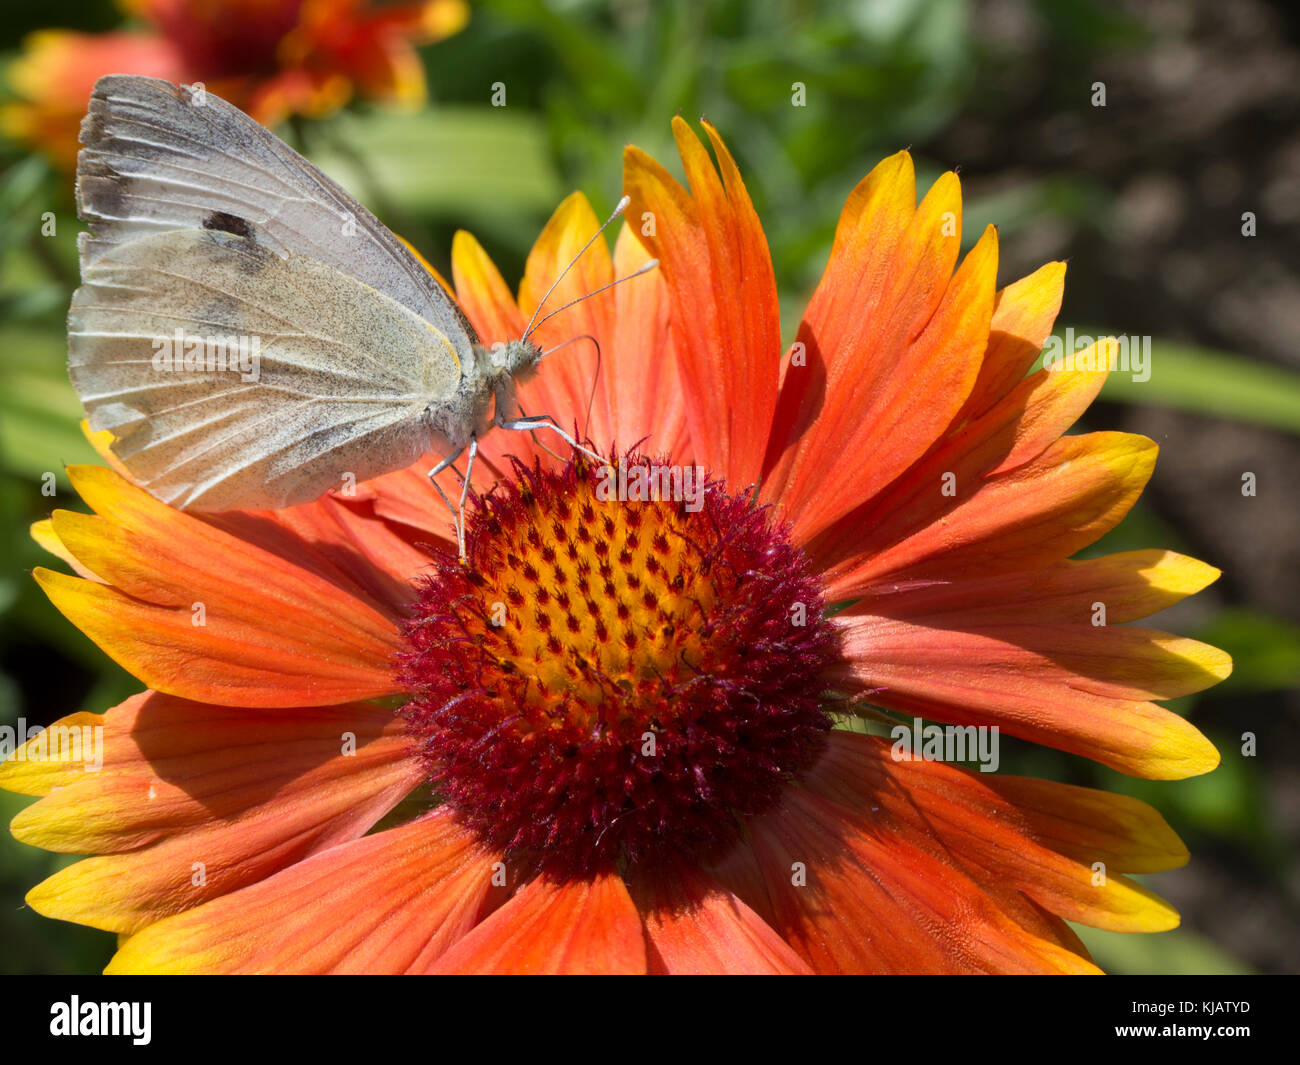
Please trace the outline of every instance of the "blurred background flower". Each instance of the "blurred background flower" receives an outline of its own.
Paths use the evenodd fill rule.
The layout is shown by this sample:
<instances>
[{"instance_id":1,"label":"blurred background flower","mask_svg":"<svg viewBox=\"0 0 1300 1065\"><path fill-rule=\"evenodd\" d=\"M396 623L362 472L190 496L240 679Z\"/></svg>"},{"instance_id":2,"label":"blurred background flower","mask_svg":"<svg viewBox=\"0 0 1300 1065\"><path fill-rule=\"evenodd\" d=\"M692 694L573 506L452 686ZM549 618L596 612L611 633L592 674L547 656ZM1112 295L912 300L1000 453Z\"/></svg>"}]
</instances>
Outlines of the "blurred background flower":
<instances>
[{"instance_id":1,"label":"blurred background flower","mask_svg":"<svg viewBox=\"0 0 1300 1065\"><path fill-rule=\"evenodd\" d=\"M463 4L137 0L128 17L108 0L88 0L60 13L41 0L9 0L3 30L6 143L0 151L0 531L10 563L0 574L0 722L46 723L78 709L103 710L139 689L56 614L25 572L42 557L25 526L74 501L61 464L95 459L76 428L81 411L66 377L63 315L76 280L75 219L68 182L32 144L67 162L93 79L110 69L203 81L273 124L446 272L454 230L472 228L508 278L519 278L532 239L560 197L581 188L602 213L619 197L624 142L670 159L669 117L707 115L735 150L773 250L787 342L824 264L844 196L877 159L910 146L923 187L950 166L961 166L965 234L1000 223L1000 284L1058 257L1071 263L1059 329L1152 338L1150 379L1115 372L1080 428L1142 432L1163 445L1152 483L1131 516L1090 554L1168 545L1224 570L1214 588L1150 623L1224 647L1236 663L1227 683L1173 703L1223 751L1223 766L1204 778L1144 783L1063 754L1004 741L1003 769L1133 794L1157 806L1192 850L1191 863L1158 879L1158 889L1184 916L1180 930L1139 937L1081 931L1101 966L1120 973L1300 970L1300 724L1300 503L1294 471L1300 464L1300 8L1285 0L830 0L753 4L737 0L492 0ZM0 837L0 971L95 971L112 953L111 936L42 920L21 906L22 892L66 861ZM1 796L0 819L9 820L26 800Z\"/></svg>"},{"instance_id":2,"label":"blurred background flower","mask_svg":"<svg viewBox=\"0 0 1300 1065\"><path fill-rule=\"evenodd\" d=\"M424 0L420 2L380 4L367 0L122 0L129 11L155 27L181 56L187 82L201 81L210 90L270 126L291 114L318 117L334 112L356 95L388 103L419 105L425 101L424 69L414 45L429 43L461 31L469 15L464 0Z\"/></svg>"},{"instance_id":3,"label":"blurred background flower","mask_svg":"<svg viewBox=\"0 0 1300 1065\"><path fill-rule=\"evenodd\" d=\"M377 5L367 0L121 0L122 9L140 31L96 34L46 30L33 33L10 68L8 81L18 100L7 105L0 119L2 130L70 171L75 165L77 128L93 83L105 73L135 73L200 84L270 126L292 115L317 118L333 113L357 95L386 103L417 106L426 100L424 68L415 47L458 33L469 18L464 0L425 0L413 3Z\"/></svg>"},{"instance_id":4,"label":"blurred background flower","mask_svg":"<svg viewBox=\"0 0 1300 1065\"><path fill-rule=\"evenodd\" d=\"M133 32L89 34L59 30L45 30L32 33L25 42L23 53L8 66L8 85L18 98L0 108L0 130L9 137L48 156L60 168L71 173L75 169L79 128L93 84L104 74L121 70L175 81L184 77L180 56L166 39Z\"/></svg>"}]
</instances>

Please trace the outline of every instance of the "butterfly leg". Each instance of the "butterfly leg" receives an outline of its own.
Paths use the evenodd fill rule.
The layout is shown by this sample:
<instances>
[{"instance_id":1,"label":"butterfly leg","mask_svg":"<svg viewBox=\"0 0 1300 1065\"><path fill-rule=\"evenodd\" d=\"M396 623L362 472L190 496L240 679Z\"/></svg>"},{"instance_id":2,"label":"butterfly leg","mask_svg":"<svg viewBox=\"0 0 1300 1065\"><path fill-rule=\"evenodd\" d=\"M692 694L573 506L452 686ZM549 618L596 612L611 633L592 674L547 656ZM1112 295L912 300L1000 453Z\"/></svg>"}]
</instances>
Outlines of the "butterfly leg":
<instances>
[{"instance_id":1,"label":"butterfly leg","mask_svg":"<svg viewBox=\"0 0 1300 1065\"><path fill-rule=\"evenodd\" d=\"M465 476L461 498L461 509L456 508L436 481L436 476L444 470L450 468L455 472L454 464L465 448L459 448L441 460L437 466L429 472L428 476L433 486L453 516L457 534L459 557L462 561L466 558L463 522L463 505L469 476ZM477 449L477 441L472 439L471 464Z\"/></svg>"},{"instance_id":2,"label":"butterfly leg","mask_svg":"<svg viewBox=\"0 0 1300 1065\"><path fill-rule=\"evenodd\" d=\"M512 419L501 419L496 423L503 429L531 432L541 428L549 429L555 433L572 448L583 453L602 465L606 465L606 459L580 444L574 437L561 427L553 417L548 415L535 415Z\"/></svg>"},{"instance_id":3,"label":"butterfly leg","mask_svg":"<svg viewBox=\"0 0 1300 1065\"><path fill-rule=\"evenodd\" d=\"M463 515L471 480L472 472L479 447L476 436L471 436L468 448L468 455L466 471L464 477L459 502L459 508L462 519L461 557L464 558L463 527Z\"/></svg>"},{"instance_id":4,"label":"butterfly leg","mask_svg":"<svg viewBox=\"0 0 1300 1065\"><path fill-rule=\"evenodd\" d=\"M529 436L538 449L548 454L558 462L563 463L565 460L558 454L540 440L535 430L528 430ZM522 406L516 403L516 407L518 412L518 419L528 420L529 416ZM497 425L503 424L502 419L497 419Z\"/></svg>"}]
</instances>

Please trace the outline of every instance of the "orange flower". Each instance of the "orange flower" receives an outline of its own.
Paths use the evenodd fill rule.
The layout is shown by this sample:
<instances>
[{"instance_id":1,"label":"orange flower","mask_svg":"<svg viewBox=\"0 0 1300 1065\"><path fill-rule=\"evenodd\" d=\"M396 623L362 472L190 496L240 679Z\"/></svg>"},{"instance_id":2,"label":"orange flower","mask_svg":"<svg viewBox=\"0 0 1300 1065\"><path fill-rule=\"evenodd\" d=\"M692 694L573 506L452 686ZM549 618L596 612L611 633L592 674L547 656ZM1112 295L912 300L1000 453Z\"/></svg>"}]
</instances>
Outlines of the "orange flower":
<instances>
[{"instance_id":1,"label":"orange flower","mask_svg":"<svg viewBox=\"0 0 1300 1065\"><path fill-rule=\"evenodd\" d=\"M60 167L69 171L75 167L80 126L94 83L105 74L123 71L175 81L182 79L183 63L173 44L163 39L143 34L119 32L96 35L48 29L28 36L24 52L8 67L7 82L19 98L0 109L0 132L24 144L40 149Z\"/></svg>"},{"instance_id":2,"label":"orange flower","mask_svg":"<svg viewBox=\"0 0 1300 1065\"><path fill-rule=\"evenodd\" d=\"M42 151L67 170L75 166L78 128L95 80L109 73L129 73L159 77L176 82L198 82L270 126L295 113L317 118L340 108L356 94L407 106L422 103L426 92L423 69L413 44L433 42L458 32L469 18L465 0L432 0L370 8L366 0L123 0L123 6L157 32L88 34L51 30L33 34L8 78L19 99L0 112L0 123L7 134Z\"/></svg>"},{"instance_id":3,"label":"orange flower","mask_svg":"<svg viewBox=\"0 0 1300 1065\"><path fill-rule=\"evenodd\" d=\"M553 307L659 256L661 269L554 316L540 331L544 347L584 333L598 341L602 360L587 431L596 447L623 458L618 489L588 460L553 461L519 433L488 434L463 566L449 547L449 520L420 465L292 510L200 516L173 511L107 468L73 468L70 476L94 515L57 511L35 534L80 575L40 570L36 576L61 611L150 689L107 713L65 718L64 728L103 725L101 771L55 758L56 743L34 741L0 768L0 786L41 797L12 824L18 839L53 850L94 855L55 874L28 895L34 910L124 935L109 971L662 972L1095 972L1067 920L1118 931L1158 931L1178 923L1172 908L1124 875L1178 867L1188 852L1154 809L1122 795L944 765L881 737L830 726L863 703L941 722L993 727L1142 776L1177 779L1213 769L1218 754L1194 728L1154 702L1202 689L1228 673L1227 656L1203 644L1128 625L1210 584L1213 568L1160 549L1069 561L1126 513L1151 472L1154 445L1120 433L1061 436L1095 395L1105 372L1027 372L1048 334L1062 294L1059 263L995 292L996 236L991 228L959 264L959 183L946 174L918 205L907 154L883 162L850 195L823 280L784 359L767 244L731 156L710 128L718 166L680 120L674 125L690 191L634 147L625 158L631 220L611 254L599 239L555 292ZM589 204L578 194L563 202L532 251L517 301L476 241L461 233L452 248L456 293L485 342L516 337L562 267L598 227ZM572 345L523 389L523 408L583 422L596 364L594 345ZM700 466L713 478L704 494L634 501L635 472ZM1099 600L1111 625L1091 624Z\"/></svg>"},{"instance_id":4,"label":"orange flower","mask_svg":"<svg viewBox=\"0 0 1300 1065\"><path fill-rule=\"evenodd\" d=\"M184 58L188 79L202 81L208 89L270 126L293 112L315 117L335 111L357 92L389 103L420 104L425 98L424 72L412 43L428 43L457 33L469 19L465 0L434 0L374 7L366 0L126 0L126 5L174 43Z\"/></svg>"}]
</instances>

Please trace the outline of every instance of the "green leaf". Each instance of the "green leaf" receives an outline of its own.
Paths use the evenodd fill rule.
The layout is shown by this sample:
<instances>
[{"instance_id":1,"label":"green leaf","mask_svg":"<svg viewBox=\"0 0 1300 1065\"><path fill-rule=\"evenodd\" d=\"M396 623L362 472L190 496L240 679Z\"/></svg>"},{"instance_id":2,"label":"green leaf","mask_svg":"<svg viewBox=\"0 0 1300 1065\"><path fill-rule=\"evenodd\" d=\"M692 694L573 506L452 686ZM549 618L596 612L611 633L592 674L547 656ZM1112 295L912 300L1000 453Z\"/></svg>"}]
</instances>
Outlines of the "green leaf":
<instances>
[{"instance_id":1,"label":"green leaf","mask_svg":"<svg viewBox=\"0 0 1300 1065\"><path fill-rule=\"evenodd\" d=\"M1146 365L1121 353L1121 363L1109 376L1099 398L1134 404L1151 404L1244 421L1300 434L1300 374L1240 355L1197 348L1161 339L1151 339ZM1104 329L1073 328L1073 338L1115 336ZM1057 336L1063 343L1070 338L1057 331ZM1129 337L1130 345L1142 338Z\"/></svg>"},{"instance_id":2,"label":"green leaf","mask_svg":"<svg viewBox=\"0 0 1300 1065\"><path fill-rule=\"evenodd\" d=\"M5 469L25 477L38 478L51 471L62 481L64 464L96 461L96 456L79 429L82 408L66 376L65 359L66 342L62 334L49 329L10 327L0 329L0 367L4 372L5 387L0 392L0 459Z\"/></svg>"},{"instance_id":3,"label":"green leaf","mask_svg":"<svg viewBox=\"0 0 1300 1065\"><path fill-rule=\"evenodd\" d=\"M1223 683L1224 690L1243 691L1288 690L1300 684L1300 627L1262 612L1244 608L1227 608L1220 612L1209 626L1198 634L1199 638L1223 649L1233 656L1234 671Z\"/></svg>"},{"instance_id":4,"label":"green leaf","mask_svg":"<svg viewBox=\"0 0 1300 1065\"><path fill-rule=\"evenodd\" d=\"M1154 974L1163 975L1244 975L1254 972L1249 966L1227 953L1203 936L1184 928L1161 933L1120 933L1073 925L1074 930L1084 942L1097 964L1107 972L1120 975Z\"/></svg>"},{"instance_id":5,"label":"green leaf","mask_svg":"<svg viewBox=\"0 0 1300 1065\"><path fill-rule=\"evenodd\" d=\"M360 116L348 113L312 132L313 142L308 146L311 159L364 203L381 214L386 201L402 212L425 216L500 213L523 216L554 209L561 195L561 185L547 150L542 122L534 115L518 109L482 107L444 107L414 113L377 111Z\"/></svg>"}]
</instances>

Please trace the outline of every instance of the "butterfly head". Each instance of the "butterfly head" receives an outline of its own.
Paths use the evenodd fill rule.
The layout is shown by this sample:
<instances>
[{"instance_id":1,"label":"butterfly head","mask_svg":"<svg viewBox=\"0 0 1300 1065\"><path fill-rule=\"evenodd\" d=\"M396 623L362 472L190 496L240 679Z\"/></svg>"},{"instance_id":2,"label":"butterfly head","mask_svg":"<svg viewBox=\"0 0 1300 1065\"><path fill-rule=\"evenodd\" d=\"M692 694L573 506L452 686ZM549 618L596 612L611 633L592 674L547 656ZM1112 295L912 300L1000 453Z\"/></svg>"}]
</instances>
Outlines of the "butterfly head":
<instances>
[{"instance_id":1,"label":"butterfly head","mask_svg":"<svg viewBox=\"0 0 1300 1065\"><path fill-rule=\"evenodd\" d=\"M476 381L467 380L470 390L483 400L490 396L494 398L499 411L514 412L516 386L534 377L543 353L539 346L526 338L485 346L475 345L476 362L479 369Z\"/></svg>"},{"instance_id":2,"label":"butterfly head","mask_svg":"<svg viewBox=\"0 0 1300 1065\"><path fill-rule=\"evenodd\" d=\"M498 373L506 375L521 383L531 378L536 372L543 353L540 347L529 339L522 339L495 345L492 354L494 368Z\"/></svg>"}]
</instances>

